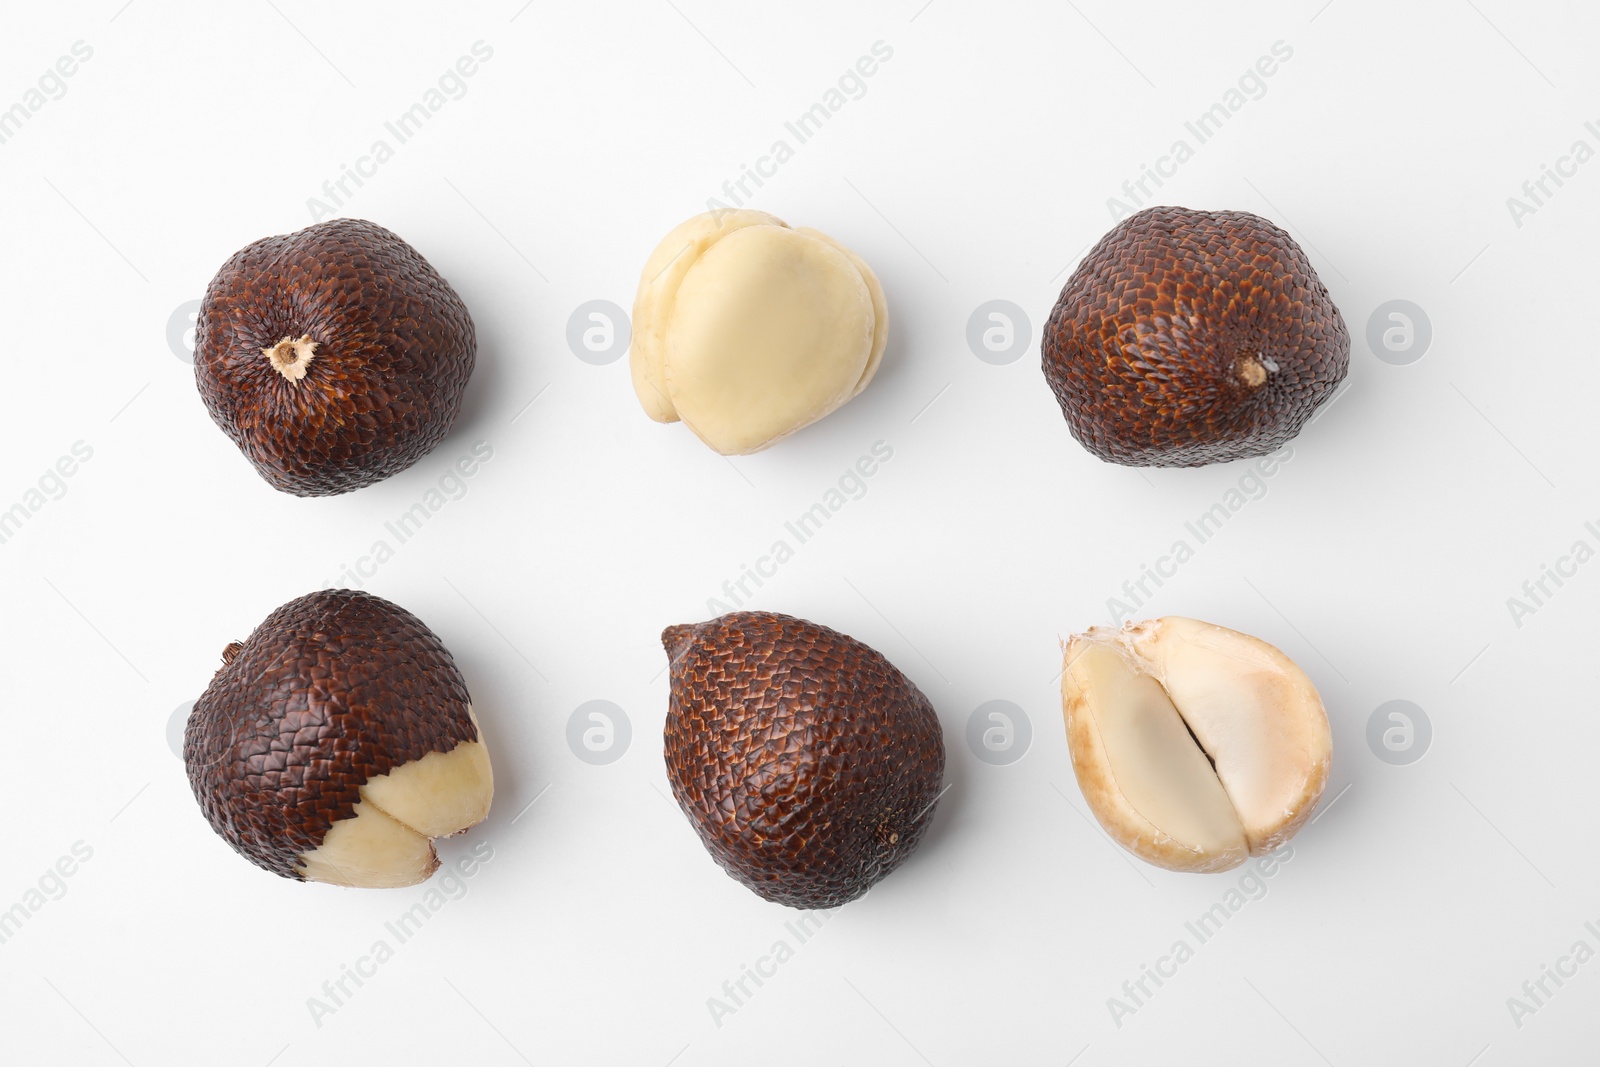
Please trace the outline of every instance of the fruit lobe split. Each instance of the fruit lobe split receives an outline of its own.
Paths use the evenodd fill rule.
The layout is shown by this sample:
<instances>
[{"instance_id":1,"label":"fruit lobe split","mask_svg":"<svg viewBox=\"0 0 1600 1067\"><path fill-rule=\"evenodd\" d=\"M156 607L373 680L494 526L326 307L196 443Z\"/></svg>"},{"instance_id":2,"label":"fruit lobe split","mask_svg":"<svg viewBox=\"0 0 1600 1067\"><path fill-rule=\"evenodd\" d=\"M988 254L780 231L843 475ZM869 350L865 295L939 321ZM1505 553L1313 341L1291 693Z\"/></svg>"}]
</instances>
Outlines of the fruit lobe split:
<instances>
[{"instance_id":1,"label":"fruit lobe split","mask_svg":"<svg viewBox=\"0 0 1600 1067\"><path fill-rule=\"evenodd\" d=\"M718 865L766 900L802 909L835 907L859 897L910 857L930 823L942 780L945 754L941 726L927 698L876 650L826 627L773 612L735 612L695 626L672 626L662 638L670 659L671 693L665 732L665 758L673 793Z\"/></svg>"},{"instance_id":2,"label":"fruit lobe split","mask_svg":"<svg viewBox=\"0 0 1600 1067\"><path fill-rule=\"evenodd\" d=\"M486 817L492 796L492 772L463 680L449 652L416 615L364 591L334 590L309 594L277 608L244 642L228 645L221 668L192 710L185 734L184 758L193 791L214 830L251 862L284 877L365 886L406 886L425 879L438 866L431 839L465 830Z\"/></svg>"},{"instance_id":3,"label":"fruit lobe split","mask_svg":"<svg viewBox=\"0 0 1600 1067\"><path fill-rule=\"evenodd\" d=\"M457 418L477 354L473 322L457 293L417 251L389 230L362 219L334 219L289 234L257 240L229 258L207 288L196 326L195 372L198 387L210 415L273 487L298 496L323 496L353 491L410 467L442 441Z\"/></svg>"},{"instance_id":4,"label":"fruit lobe split","mask_svg":"<svg viewBox=\"0 0 1600 1067\"><path fill-rule=\"evenodd\" d=\"M1044 372L1076 440L1101 460L1134 466L1193 466L1265 455L1295 436L1346 375L1350 342L1345 324L1302 249L1285 231L1252 213L1156 207L1139 212L1115 226L1085 257L1065 286L1045 328L1042 347Z\"/></svg>"}]
</instances>

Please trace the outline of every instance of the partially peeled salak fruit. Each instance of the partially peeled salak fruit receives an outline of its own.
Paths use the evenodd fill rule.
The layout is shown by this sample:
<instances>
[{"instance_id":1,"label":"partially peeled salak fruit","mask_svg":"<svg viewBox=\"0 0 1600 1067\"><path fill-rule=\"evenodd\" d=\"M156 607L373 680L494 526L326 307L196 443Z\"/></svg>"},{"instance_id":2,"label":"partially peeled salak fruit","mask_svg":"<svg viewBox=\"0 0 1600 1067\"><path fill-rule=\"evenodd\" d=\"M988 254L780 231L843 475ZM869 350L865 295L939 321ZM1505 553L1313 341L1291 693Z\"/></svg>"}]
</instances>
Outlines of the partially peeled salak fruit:
<instances>
[{"instance_id":1,"label":"partially peeled salak fruit","mask_svg":"<svg viewBox=\"0 0 1600 1067\"><path fill-rule=\"evenodd\" d=\"M1280 650L1255 637L1188 618L1164 617L1110 630L1094 628L1066 642L1063 698L1069 748L1080 788L1098 821L1118 844L1151 864L1178 871L1211 872L1227 870L1283 844L1310 820L1327 782L1331 759L1331 731L1320 696L1307 675Z\"/></svg>"},{"instance_id":2,"label":"partially peeled salak fruit","mask_svg":"<svg viewBox=\"0 0 1600 1067\"><path fill-rule=\"evenodd\" d=\"M244 641L226 647L222 666L192 710L185 734L184 757L192 790L215 831L246 859L283 877L358 887L402 887L425 881L440 866L432 839L463 832L486 818L493 795L492 768L465 684L448 650L415 615L381 598L360 591L332 590L306 595L278 608Z\"/></svg>"}]
</instances>

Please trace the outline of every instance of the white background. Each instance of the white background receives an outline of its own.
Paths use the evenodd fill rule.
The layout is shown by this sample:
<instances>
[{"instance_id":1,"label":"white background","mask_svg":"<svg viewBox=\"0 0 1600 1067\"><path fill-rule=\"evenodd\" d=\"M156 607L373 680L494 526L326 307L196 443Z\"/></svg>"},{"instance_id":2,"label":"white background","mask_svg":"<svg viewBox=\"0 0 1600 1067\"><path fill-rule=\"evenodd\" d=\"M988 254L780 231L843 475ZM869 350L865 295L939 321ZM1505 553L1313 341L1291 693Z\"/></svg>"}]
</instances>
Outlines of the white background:
<instances>
[{"instance_id":1,"label":"white background","mask_svg":"<svg viewBox=\"0 0 1600 1067\"><path fill-rule=\"evenodd\" d=\"M93 854L0 948L0 1057L10 1063L587 1063L1566 1064L1589 1062L1600 962L1589 962L1519 1027L1506 1001L1600 922L1594 827L1597 563L1588 563L1518 627L1506 603L1600 520L1594 473L1596 162L1517 226L1505 202L1600 120L1596 11L1581 4L1240 2L1224 16L1176 3L818 2L795 8L703 0L463 5L107 2L13 8L0 35L0 108L14 103L80 39L94 55L0 150L4 395L0 508L16 503L79 440L94 454L0 551L8 749L0 909L22 901L75 842ZM1302 241L1353 336L1349 386L1293 444L1293 458L1139 612L1194 615L1267 638L1305 666L1328 704L1337 751L1323 816L1295 840L1293 859L1120 1027L1107 1005L1240 878L1173 875L1125 857L1090 821L1068 764L1056 687L1060 637L1108 619L1106 602L1247 474L1248 465L1145 471L1100 464L1073 442L1038 368L1038 331L1073 263L1113 222L1107 203L1281 39L1294 54L1160 192L1162 202L1262 213ZM278 880L233 855L203 821L168 739L173 712L203 690L224 646L285 600L333 582L479 441L494 458L364 585L420 614L460 661L494 752L498 797L488 822L442 849L449 861L488 841L494 858L319 1027L306 1002L361 958L426 888L366 893ZM801 946L784 925L798 914L760 900L719 871L669 799L659 742L667 697L660 629L691 620L880 439L894 458L748 602L833 625L881 649L930 696L946 727L949 789L915 858ZM455 433L411 471L349 496L305 501L271 491L207 417L167 322L242 244L311 223L308 203L480 39L494 56L340 210L396 229L453 282L478 324L479 364ZM880 39L894 56L754 197L754 206L829 232L865 256L884 282L894 323L883 371L859 400L765 454L728 461L638 410L624 360L591 366L567 347L568 315L594 298L626 306L655 241L755 160ZM1380 762L1365 741L1368 716L1390 699L1413 700L1433 722L1432 749L1406 767ZM1012 300L1032 318L1028 352L1008 366L980 362L966 344L967 318L989 299ZM1000 698L1026 710L1033 744L1012 766L981 763L965 741L971 711ZM572 710L598 698L626 709L632 745L609 766L581 762L565 741ZM1369 316L1395 298L1424 308L1434 340L1410 366L1381 363L1365 340ZM796 952L719 1027L707 1004L782 939Z\"/></svg>"}]
</instances>

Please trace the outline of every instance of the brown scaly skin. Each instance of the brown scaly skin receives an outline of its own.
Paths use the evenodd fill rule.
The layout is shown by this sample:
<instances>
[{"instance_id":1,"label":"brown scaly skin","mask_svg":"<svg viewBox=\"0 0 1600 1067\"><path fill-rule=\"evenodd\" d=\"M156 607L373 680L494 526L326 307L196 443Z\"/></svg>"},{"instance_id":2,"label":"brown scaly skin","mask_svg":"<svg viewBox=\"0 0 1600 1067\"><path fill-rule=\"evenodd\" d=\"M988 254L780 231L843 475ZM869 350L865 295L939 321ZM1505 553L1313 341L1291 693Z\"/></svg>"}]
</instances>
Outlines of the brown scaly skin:
<instances>
[{"instance_id":1,"label":"brown scaly skin","mask_svg":"<svg viewBox=\"0 0 1600 1067\"><path fill-rule=\"evenodd\" d=\"M1044 373L1078 442L1102 460L1131 466L1193 466L1266 455L1294 437L1346 375L1350 342L1344 322L1302 250L1287 233L1266 220L1246 212L1207 212L1156 206L1124 220L1103 237L1070 277L1046 325L1042 343Z\"/></svg>"},{"instance_id":2,"label":"brown scaly skin","mask_svg":"<svg viewBox=\"0 0 1600 1067\"><path fill-rule=\"evenodd\" d=\"M780 614L739 611L696 626L672 626L662 634L671 669L671 696L665 731L665 759L673 793L715 860L733 877L768 901L802 909L831 908L860 897L908 858L931 822L943 775L945 753L941 726L929 700L876 650L826 627Z\"/></svg>"},{"instance_id":3,"label":"brown scaly skin","mask_svg":"<svg viewBox=\"0 0 1600 1067\"><path fill-rule=\"evenodd\" d=\"M251 243L227 261L207 288L197 322L195 370L198 387L211 416L273 487L298 496L324 496L353 491L410 467L441 442L454 424L476 358L474 323L457 294L420 254L392 232L365 220L338 219ZM285 340L304 337L317 346L299 381L290 379L263 353Z\"/></svg>"},{"instance_id":4,"label":"brown scaly skin","mask_svg":"<svg viewBox=\"0 0 1600 1067\"><path fill-rule=\"evenodd\" d=\"M352 816L363 783L433 752L445 752L479 735L469 715L469 694L450 654L420 619L397 605L361 591L334 590L308 594L279 607L243 642L228 645L224 663L192 710L185 734L184 757L191 786L211 826L241 854L263 869L297 880L296 858L320 846L333 823Z\"/></svg>"}]
</instances>

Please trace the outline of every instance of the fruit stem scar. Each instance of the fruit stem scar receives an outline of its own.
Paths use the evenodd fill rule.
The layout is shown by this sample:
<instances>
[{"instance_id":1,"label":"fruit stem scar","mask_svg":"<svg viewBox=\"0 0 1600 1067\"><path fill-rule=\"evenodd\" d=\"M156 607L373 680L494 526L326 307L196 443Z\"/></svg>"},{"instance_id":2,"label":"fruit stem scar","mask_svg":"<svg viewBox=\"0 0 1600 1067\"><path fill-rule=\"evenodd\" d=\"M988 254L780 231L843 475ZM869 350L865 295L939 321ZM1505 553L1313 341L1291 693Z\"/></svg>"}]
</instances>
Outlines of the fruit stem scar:
<instances>
[{"instance_id":1,"label":"fruit stem scar","mask_svg":"<svg viewBox=\"0 0 1600 1067\"><path fill-rule=\"evenodd\" d=\"M262 354L267 358L271 366L291 382L298 382L306 376L308 366L314 357L319 343L312 340L309 335L303 335L298 339L286 336L274 346L262 350Z\"/></svg>"},{"instance_id":2,"label":"fruit stem scar","mask_svg":"<svg viewBox=\"0 0 1600 1067\"><path fill-rule=\"evenodd\" d=\"M1252 388L1260 387L1267 379L1267 368L1255 358L1247 356L1239 362L1239 374L1246 384Z\"/></svg>"}]
</instances>

